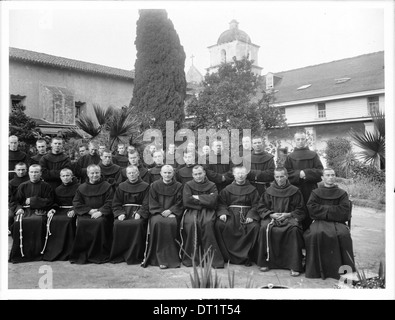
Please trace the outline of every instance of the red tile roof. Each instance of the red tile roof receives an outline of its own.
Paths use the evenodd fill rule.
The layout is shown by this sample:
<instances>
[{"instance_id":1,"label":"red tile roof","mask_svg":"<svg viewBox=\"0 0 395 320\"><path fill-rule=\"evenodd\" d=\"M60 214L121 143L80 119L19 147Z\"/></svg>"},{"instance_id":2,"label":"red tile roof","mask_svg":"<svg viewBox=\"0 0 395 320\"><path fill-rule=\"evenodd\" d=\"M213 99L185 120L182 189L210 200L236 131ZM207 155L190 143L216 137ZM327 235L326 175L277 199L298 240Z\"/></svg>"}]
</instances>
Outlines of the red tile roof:
<instances>
[{"instance_id":1,"label":"red tile roof","mask_svg":"<svg viewBox=\"0 0 395 320\"><path fill-rule=\"evenodd\" d=\"M279 91L275 93L275 103L283 103L302 100L326 97L375 90L384 89L384 51L372 53L330 62L282 72L274 73L274 77L280 77L281 79L275 78L274 89ZM335 79L341 78L350 78L349 80L341 83L336 83ZM308 88L300 90L296 89L307 84L312 84Z\"/></svg>"},{"instance_id":2,"label":"red tile roof","mask_svg":"<svg viewBox=\"0 0 395 320\"><path fill-rule=\"evenodd\" d=\"M125 79L134 80L134 71L125 70L101 65L82 61L65 58L28 50L10 47L9 50L9 59L12 60L28 62L50 66L58 68L68 69L73 70L90 73L103 75Z\"/></svg>"}]
</instances>

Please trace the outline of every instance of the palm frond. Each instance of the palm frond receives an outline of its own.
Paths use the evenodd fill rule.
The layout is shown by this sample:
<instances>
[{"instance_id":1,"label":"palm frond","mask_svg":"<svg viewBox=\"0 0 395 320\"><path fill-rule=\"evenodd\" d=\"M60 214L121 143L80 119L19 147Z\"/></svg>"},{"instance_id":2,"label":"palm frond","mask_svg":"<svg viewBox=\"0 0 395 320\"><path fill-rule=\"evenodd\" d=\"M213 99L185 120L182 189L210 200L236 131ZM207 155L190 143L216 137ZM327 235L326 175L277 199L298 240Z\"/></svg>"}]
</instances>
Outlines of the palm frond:
<instances>
[{"instance_id":1,"label":"palm frond","mask_svg":"<svg viewBox=\"0 0 395 320\"><path fill-rule=\"evenodd\" d=\"M96 104L94 104L93 107L95 115L100 126L105 126L107 123L109 119L111 119L114 109L113 107L109 107L105 109L100 107L100 105Z\"/></svg>"},{"instance_id":2,"label":"palm frond","mask_svg":"<svg viewBox=\"0 0 395 320\"><path fill-rule=\"evenodd\" d=\"M93 121L91 117L85 115L81 115L78 119L75 120L75 124L82 130L93 138L99 135L101 131L101 129L99 125L94 121Z\"/></svg>"},{"instance_id":3,"label":"palm frond","mask_svg":"<svg viewBox=\"0 0 395 320\"><path fill-rule=\"evenodd\" d=\"M121 142L126 143L132 136L134 137L139 134L140 127L140 123L138 120L136 115L132 113L132 110L128 109L115 109L112 114L108 123L108 129L109 135L111 142L111 146L115 143Z\"/></svg>"},{"instance_id":4,"label":"palm frond","mask_svg":"<svg viewBox=\"0 0 395 320\"><path fill-rule=\"evenodd\" d=\"M383 111L379 110L374 110L370 112L372 113L371 114L374 125L375 128L380 135L380 136L385 137L385 114Z\"/></svg>"},{"instance_id":5,"label":"palm frond","mask_svg":"<svg viewBox=\"0 0 395 320\"><path fill-rule=\"evenodd\" d=\"M354 141L356 145L362 149L362 150L359 154L365 162L377 165L381 163L385 166L385 135L382 135L383 132L380 132L375 126L375 130L373 132L365 131L364 132L360 131L350 130L349 133L351 137ZM379 129L383 131L383 128Z\"/></svg>"}]
</instances>

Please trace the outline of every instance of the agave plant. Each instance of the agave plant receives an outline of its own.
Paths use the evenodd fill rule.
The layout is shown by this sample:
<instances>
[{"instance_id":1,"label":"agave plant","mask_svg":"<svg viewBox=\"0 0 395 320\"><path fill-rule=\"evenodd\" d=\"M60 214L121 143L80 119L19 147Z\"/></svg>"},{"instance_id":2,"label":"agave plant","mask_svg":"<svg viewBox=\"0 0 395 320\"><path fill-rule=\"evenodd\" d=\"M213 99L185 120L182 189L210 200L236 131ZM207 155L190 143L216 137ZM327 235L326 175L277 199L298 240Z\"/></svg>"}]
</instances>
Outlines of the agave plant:
<instances>
[{"instance_id":1,"label":"agave plant","mask_svg":"<svg viewBox=\"0 0 395 320\"><path fill-rule=\"evenodd\" d=\"M352 128L349 133L351 137L355 142L362 150L359 154L366 163L374 165L381 169L385 169L385 115L383 111L373 110L371 113L374 126L374 132L362 131L357 131Z\"/></svg>"}]
</instances>

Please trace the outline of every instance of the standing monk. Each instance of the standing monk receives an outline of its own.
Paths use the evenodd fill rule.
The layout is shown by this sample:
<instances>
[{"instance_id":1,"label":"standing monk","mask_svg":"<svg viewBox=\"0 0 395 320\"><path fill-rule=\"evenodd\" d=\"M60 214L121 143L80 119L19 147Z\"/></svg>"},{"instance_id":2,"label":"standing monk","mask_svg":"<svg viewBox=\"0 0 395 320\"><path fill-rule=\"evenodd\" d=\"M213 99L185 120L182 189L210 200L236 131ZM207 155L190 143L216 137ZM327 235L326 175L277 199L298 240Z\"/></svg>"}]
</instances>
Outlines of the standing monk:
<instances>
[{"instance_id":1,"label":"standing monk","mask_svg":"<svg viewBox=\"0 0 395 320\"><path fill-rule=\"evenodd\" d=\"M115 263L125 262L128 264L139 264L143 261L148 217L148 202L149 184L141 180L137 166L130 165L126 169L128 180L121 183L116 190L112 203L112 207L114 215L113 238L112 246L110 256L110 262Z\"/></svg>"},{"instance_id":2,"label":"standing monk","mask_svg":"<svg viewBox=\"0 0 395 320\"><path fill-rule=\"evenodd\" d=\"M195 165L196 160L195 159L195 153L184 149L183 158L185 164L177 169L176 170L175 177L177 181L182 183L183 185L187 182L193 180L192 174L192 170Z\"/></svg>"},{"instance_id":3,"label":"standing monk","mask_svg":"<svg viewBox=\"0 0 395 320\"><path fill-rule=\"evenodd\" d=\"M346 224L350 217L350 202L346 191L339 188L335 183L335 173L333 169L328 168L323 171L323 185L313 190L307 205L308 211L312 221L308 229L304 232L304 236L306 249L306 270L305 274L306 278L333 278L340 279L339 268L342 266L348 266L355 272L353 248L351 236L349 228Z\"/></svg>"},{"instance_id":4,"label":"standing monk","mask_svg":"<svg viewBox=\"0 0 395 320\"><path fill-rule=\"evenodd\" d=\"M122 168L126 168L128 165L128 160L127 156L126 147L124 144L119 144L117 147L117 152L113 157L113 163L118 165Z\"/></svg>"},{"instance_id":5,"label":"standing monk","mask_svg":"<svg viewBox=\"0 0 395 320\"><path fill-rule=\"evenodd\" d=\"M256 263L264 273L270 269L289 269L292 276L298 276L303 270L302 261L303 257L302 252L302 248L304 247L303 234L301 223L306 215L304 208L303 198L299 189L289 183L286 169L282 167L277 167L274 172L274 176L275 180L262 196L257 209L261 219L261 225L257 243L256 253L257 255Z\"/></svg>"},{"instance_id":6,"label":"standing monk","mask_svg":"<svg viewBox=\"0 0 395 320\"><path fill-rule=\"evenodd\" d=\"M9 137L9 152L8 156L9 160L9 169L8 180L14 179L13 178L15 174L14 169L16 164L20 162L24 162L27 166L28 164L28 157L26 153L22 151L18 150L19 141L17 136L13 135Z\"/></svg>"},{"instance_id":7,"label":"standing monk","mask_svg":"<svg viewBox=\"0 0 395 320\"><path fill-rule=\"evenodd\" d=\"M230 159L229 153L224 152L223 142L218 140L212 142L212 151L208 158L214 160L213 163L209 163L205 165L205 167L207 174L207 178L211 181L215 183L218 191L219 192L233 181L232 170L232 166Z\"/></svg>"},{"instance_id":8,"label":"standing monk","mask_svg":"<svg viewBox=\"0 0 395 320\"><path fill-rule=\"evenodd\" d=\"M54 191L58 186L62 184L60 177L60 171L65 168L71 169L72 167L70 157L63 152L63 138L59 137L53 137L51 143L51 152L45 155L40 159L39 163L42 168L43 172L42 176L45 181L50 184Z\"/></svg>"},{"instance_id":9,"label":"standing monk","mask_svg":"<svg viewBox=\"0 0 395 320\"><path fill-rule=\"evenodd\" d=\"M50 185L41 179L41 169L40 165L31 165L29 168L29 176L30 180L22 183L18 187L15 199L17 204L15 213L16 219L12 229L12 234L13 242L9 258L9 261L15 263L21 262L36 261L42 260L42 250L44 245L45 231L47 212L51 207L53 203L53 191Z\"/></svg>"},{"instance_id":10,"label":"standing monk","mask_svg":"<svg viewBox=\"0 0 395 320\"><path fill-rule=\"evenodd\" d=\"M161 174L162 178L152 183L149 192L149 208L150 214L147 241L147 245L142 266L146 267L149 265L158 266L162 269L180 267L180 262L177 242L179 239L178 233L179 229L179 224L183 211L182 184L174 180L174 168L170 165L164 165L161 169Z\"/></svg>"},{"instance_id":11,"label":"standing monk","mask_svg":"<svg viewBox=\"0 0 395 320\"><path fill-rule=\"evenodd\" d=\"M182 246L181 257L182 261L185 266L192 266L192 258L195 257L195 265L199 265L199 254L204 254L211 250L210 252L213 256L212 266L215 268L224 268L224 260L216 240L214 227L215 223L218 192L215 184L207 179L204 168L200 164L193 167L193 180L185 183L183 190L183 201L185 212L181 224L181 230Z\"/></svg>"},{"instance_id":12,"label":"standing monk","mask_svg":"<svg viewBox=\"0 0 395 320\"><path fill-rule=\"evenodd\" d=\"M296 146L294 150L287 157L284 163L284 167L288 170L289 178L290 183L301 190L304 202L306 205L313 189L317 188L317 183L321 181L323 166L317 153L308 149L307 143L306 133L301 131L295 133L294 138ZM307 229L311 222L310 216L306 216L302 224L303 230Z\"/></svg>"},{"instance_id":13,"label":"standing monk","mask_svg":"<svg viewBox=\"0 0 395 320\"><path fill-rule=\"evenodd\" d=\"M112 154L110 150L106 149L105 148L100 156L101 160L98 165L100 167L102 176L105 180L106 181L112 185L113 189L115 193L115 189L118 184L119 177L121 173L121 166L117 165L112 162Z\"/></svg>"},{"instance_id":14,"label":"standing monk","mask_svg":"<svg viewBox=\"0 0 395 320\"><path fill-rule=\"evenodd\" d=\"M272 155L264 150L264 146L263 139L257 136L252 138L252 144L253 150L249 156L248 151L247 154L246 160L251 159L250 161L251 169L247 177L251 184L256 187L260 196L263 194L266 189L274 179L274 175L275 163Z\"/></svg>"},{"instance_id":15,"label":"standing monk","mask_svg":"<svg viewBox=\"0 0 395 320\"><path fill-rule=\"evenodd\" d=\"M259 195L257 189L246 180L247 176L247 169L244 167L233 167L234 181L220 192L219 197L217 213L217 219L215 225L216 234L221 251L225 260L235 264L244 264L251 267L252 250L256 242L259 230L259 216L256 210L259 202Z\"/></svg>"},{"instance_id":16,"label":"standing monk","mask_svg":"<svg viewBox=\"0 0 395 320\"><path fill-rule=\"evenodd\" d=\"M108 262L111 248L113 219L111 207L113 195L112 186L102 178L99 165L89 165L87 169L88 180L79 186L73 199L73 204L74 210L77 216L77 224L76 233L70 257L70 262L79 264L92 263L103 263Z\"/></svg>"},{"instance_id":17,"label":"standing monk","mask_svg":"<svg viewBox=\"0 0 395 320\"><path fill-rule=\"evenodd\" d=\"M40 159L45 155L47 154L47 144L45 140L44 139L40 139L36 141L36 144L37 154L31 157L30 156L29 165L35 164L39 164Z\"/></svg>"},{"instance_id":18,"label":"standing monk","mask_svg":"<svg viewBox=\"0 0 395 320\"><path fill-rule=\"evenodd\" d=\"M98 153L98 143L93 141L91 141L88 146L88 154L86 154L80 157L77 162L76 169L77 172L75 173L80 179L81 183L85 182L87 179L87 167L92 164L98 164L101 160L100 156Z\"/></svg>"},{"instance_id":19,"label":"standing monk","mask_svg":"<svg viewBox=\"0 0 395 320\"><path fill-rule=\"evenodd\" d=\"M151 178L151 182L153 182L159 179L161 179L161 168L163 167L164 163L164 159L163 152L160 150L155 150L152 155L153 161L154 161L152 166L151 164L149 171Z\"/></svg>"}]
</instances>

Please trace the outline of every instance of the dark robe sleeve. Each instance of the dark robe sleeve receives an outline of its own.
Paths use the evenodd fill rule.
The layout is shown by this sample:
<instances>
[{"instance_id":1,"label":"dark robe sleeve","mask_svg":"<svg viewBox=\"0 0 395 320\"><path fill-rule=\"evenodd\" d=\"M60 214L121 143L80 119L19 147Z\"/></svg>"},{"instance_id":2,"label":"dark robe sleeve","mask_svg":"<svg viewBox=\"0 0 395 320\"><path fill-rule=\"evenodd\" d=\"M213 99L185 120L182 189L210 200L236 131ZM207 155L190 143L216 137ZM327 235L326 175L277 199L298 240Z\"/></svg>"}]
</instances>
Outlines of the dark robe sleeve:
<instances>
[{"instance_id":1,"label":"dark robe sleeve","mask_svg":"<svg viewBox=\"0 0 395 320\"><path fill-rule=\"evenodd\" d=\"M265 163L265 169L263 170L250 170L249 174L248 175L248 179L251 181L268 182L270 182L274 181L274 175L275 163L273 158L272 158Z\"/></svg>"},{"instance_id":2,"label":"dark robe sleeve","mask_svg":"<svg viewBox=\"0 0 395 320\"><path fill-rule=\"evenodd\" d=\"M214 184L213 186L210 190L210 194L199 194L199 199L197 199L193 198L193 192L189 185L185 183L183 190L183 203L185 208L189 208L193 209L200 210L204 207L206 208L215 209L217 205L218 192L216 187Z\"/></svg>"},{"instance_id":3,"label":"dark robe sleeve","mask_svg":"<svg viewBox=\"0 0 395 320\"><path fill-rule=\"evenodd\" d=\"M347 192L345 193L339 198L339 204L322 204L319 197L313 192L312 192L308 201L307 206L311 219L316 220L323 220L341 222L346 222L349 217L350 206Z\"/></svg>"},{"instance_id":4,"label":"dark robe sleeve","mask_svg":"<svg viewBox=\"0 0 395 320\"><path fill-rule=\"evenodd\" d=\"M323 174L323 166L320 160L318 155L316 155L313 159L313 163L312 168L308 168L304 169L303 170L306 176L306 181L312 183L317 183L321 181L321 178Z\"/></svg>"},{"instance_id":5,"label":"dark robe sleeve","mask_svg":"<svg viewBox=\"0 0 395 320\"><path fill-rule=\"evenodd\" d=\"M218 200L218 208L216 213L217 217L220 217L222 215L226 215L226 216L230 215L228 208L228 203L227 205L228 201L229 203L228 194L225 188L219 193Z\"/></svg>"},{"instance_id":6,"label":"dark robe sleeve","mask_svg":"<svg viewBox=\"0 0 395 320\"><path fill-rule=\"evenodd\" d=\"M149 217L149 192L150 188L148 187L144 192L144 197L141 206L138 211L137 213L143 218L146 219Z\"/></svg>"},{"instance_id":7,"label":"dark robe sleeve","mask_svg":"<svg viewBox=\"0 0 395 320\"><path fill-rule=\"evenodd\" d=\"M288 155L284 163L284 167L287 169L288 173L288 179L291 184L296 185L294 184L299 184L300 176L300 172L301 170L294 169L293 162L292 164L292 160Z\"/></svg>"},{"instance_id":8,"label":"dark robe sleeve","mask_svg":"<svg viewBox=\"0 0 395 320\"><path fill-rule=\"evenodd\" d=\"M54 194L52 188L47 184L41 184L40 196L30 196L30 208L33 209L44 209L52 206L54 199ZM18 186L17 194L16 198L18 203L21 205L19 208L25 203L27 197L26 196L24 188L19 188Z\"/></svg>"},{"instance_id":9,"label":"dark robe sleeve","mask_svg":"<svg viewBox=\"0 0 395 320\"><path fill-rule=\"evenodd\" d=\"M111 209L112 203L112 201L114 194L113 188L109 188L105 194L103 194L104 201L103 205L99 208L98 209L102 214L106 216L111 214L112 212L112 207Z\"/></svg>"},{"instance_id":10,"label":"dark robe sleeve","mask_svg":"<svg viewBox=\"0 0 395 320\"><path fill-rule=\"evenodd\" d=\"M257 207L257 211L259 215L262 220L265 219L270 218L270 214L274 213L274 211L270 208L273 208L272 200L270 194L269 196L266 192L264 193L263 193L260 199Z\"/></svg>"},{"instance_id":11,"label":"dark robe sleeve","mask_svg":"<svg viewBox=\"0 0 395 320\"><path fill-rule=\"evenodd\" d=\"M297 219L298 221L302 221L305 219L306 215L304 203L302 194L300 190L299 190L292 196L291 200L291 204L292 208L295 208L289 213L291 213L291 217Z\"/></svg>"},{"instance_id":12,"label":"dark robe sleeve","mask_svg":"<svg viewBox=\"0 0 395 320\"><path fill-rule=\"evenodd\" d=\"M251 202L251 207L248 212L247 211L246 217L252 218L254 220L259 221L260 219L259 215L257 211L257 207L259 203L259 194L257 190L256 189L249 195Z\"/></svg>"},{"instance_id":13,"label":"dark robe sleeve","mask_svg":"<svg viewBox=\"0 0 395 320\"><path fill-rule=\"evenodd\" d=\"M74 209L76 214L81 215L88 214L89 212L92 208L89 206L85 204L85 200L83 195L82 195L78 189L77 189L76 193L73 199L73 203Z\"/></svg>"},{"instance_id":14,"label":"dark robe sleeve","mask_svg":"<svg viewBox=\"0 0 395 320\"><path fill-rule=\"evenodd\" d=\"M44 157L41 157L39 163L42 168L42 176L45 181L52 181L60 179L60 171L65 168L72 169L72 166L70 158L68 157L62 161L61 165L56 167L58 168L57 169L51 168L53 166L50 164L48 164L48 160Z\"/></svg>"},{"instance_id":15,"label":"dark robe sleeve","mask_svg":"<svg viewBox=\"0 0 395 320\"><path fill-rule=\"evenodd\" d=\"M157 192L156 192L154 188L150 188L149 193L149 211L151 215L160 214L165 210L162 205L159 201L159 196Z\"/></svg>"},{"instance_id":16,"label":"dark robe sleeve","mask_svg":"<svg viewBox=\"0 0 395 320\"><path fill-rule=\"evenodd\" d=\"M114 196L112 202L112 207L114 218L118 218L120 215L125 214L126 216L126 212L123 206L124 202L124 191L123 191L119 188L117 188L114 194Z\"/></svg>"},{"instance_id":17,"label":"dark robe sleeve","mask_svg":"<svg viewBox=\"0 0 395 320\"><path fill-rule=\"evenodd\" d=\"M169 209L172 213L178 217L182 215L184 209L183 206L183 188L179 188L177 191L177 193L175 196L175 201L174 203Z\"/></svg>"}]
</instances>

